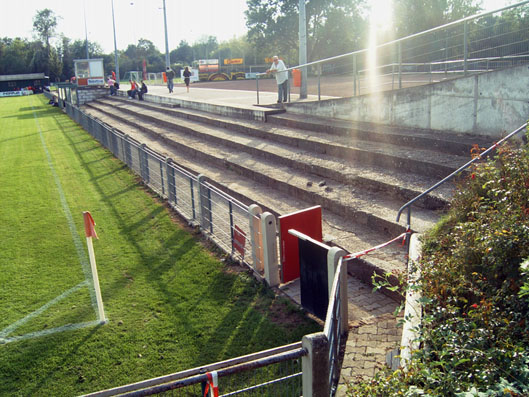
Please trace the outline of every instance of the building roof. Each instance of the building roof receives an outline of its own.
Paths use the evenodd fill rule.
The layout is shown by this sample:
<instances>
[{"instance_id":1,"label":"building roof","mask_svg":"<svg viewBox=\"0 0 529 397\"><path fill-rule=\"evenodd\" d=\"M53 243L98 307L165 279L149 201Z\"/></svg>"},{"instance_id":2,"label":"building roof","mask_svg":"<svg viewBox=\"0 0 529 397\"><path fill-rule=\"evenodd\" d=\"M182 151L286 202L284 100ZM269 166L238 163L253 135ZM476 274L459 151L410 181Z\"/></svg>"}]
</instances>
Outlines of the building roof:
<instances>
[{"instance_id":1,"label":"building roof","mask_svg":"<svg viewBox=\"0 0 529 397\"><path fill-rule=\"evenodd\" d=\"M24 74L6 75L0 75L0 81L12 81L25 80L40 79L47 78L44 73L32 73L28 74Z\"/></svg>"}]
</instances>

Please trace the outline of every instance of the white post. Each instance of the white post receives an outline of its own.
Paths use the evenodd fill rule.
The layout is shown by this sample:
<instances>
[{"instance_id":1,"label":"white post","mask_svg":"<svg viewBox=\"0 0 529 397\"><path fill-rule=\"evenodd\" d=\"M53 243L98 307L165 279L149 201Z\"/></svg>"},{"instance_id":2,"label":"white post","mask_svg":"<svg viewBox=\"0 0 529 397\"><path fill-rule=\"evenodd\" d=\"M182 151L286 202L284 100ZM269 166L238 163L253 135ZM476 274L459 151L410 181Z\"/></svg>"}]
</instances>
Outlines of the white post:
<instances>
[{"instance_id":1,"label":"white post","mask_svg":"<svg viewBox=\"0 0 529 397\"><path fill-rule=\"evenodd\" d=\"M337 247L333 247L329 249L327 257L328 281L328 289L329 299L334 299L330 295L331 293L335 276L338 271L340 272L340 300L343 306L340 314L341 318L341 326L340 333L345 334L348 330L348 307L347 284L347 265L341 262L340 259L347 254L343 249Z\"/></svg>"},{"instance_id":2,"label":"white post","mask_svg":"<svg viewBox=\"0 0 529 397\"><path fill-rule=\"evenodd\" d=\"M400 364L406 371L411 359L411 351L419 349L417 334L422 317L422 307L420 303L420 299L422 295L420 291L410 288L406 293L405 309L404 316L406 320L403 325L402 337L401 341ZM419 234L415 233L411 235L409 252L408 273L408 286L415 286L420 276L420 270L417 265L420 258L422 244L419 238Z\"/></svg>"},{"instance_id":3,"label":"white post","mask_svg":"<svg viewBox=\"0 0 529 397\"><path fill-rule=\"evenodd\" d=\"M101 293L96 264L95 257L92 240L92 237L86 237L91 269L96 296L96 300L98 308L99 320L102 323L106 322Z\"/></svg>"},{"instance_id":4,"label":"white post","mask_svg":"<svg viewBox=\"0 0 529 397\"><path fill-rule=\"evenodd\" d=\"M85 230L85 234L86 236L92 275L94 287L96 295L96 300L98 308L99 321L102 323L106 322L100 288L94 252L92 240L93 237L98 238L97 234L95 230L95 223L89 211L85 211L83 214Z\"/></svg>"},{"instance_id":5,"label":"white post","mask_svg":"<svg viewBox=\"0 0 529 397\"><path fill-rule=\"evenodd\" d=\"M277 251L276 222L274 215L268 212L262 213L261 221L261 225L263 249L264 254L263 257L265 278L271 288L280 284L279 276L279 272Z\"/></svg>"},{"instance_id":6,"label":"white post","mask_svg":"<svg viewBox=\"0 0 529 397\"><path fill-rule=\"evenodd\" d=\"M262 237L260 223L260 215L262 214L262 210L257 204L253 204L249 206L248 211L249 221L250 239L252 251L252 259L253 267L256 271L261 272L263 271L263 250Z\"/></svg>"},{"instance_id":7,"label":"white post","mask_svg":"<svg viewBox=\"0 0 529 397\"><path fill-rule=\"evenodd\" d=\"M305 397L329 396L329 361L328 357L329 351L329 343L324 333L321 332L302 336L302 347L307 351L307 355L302 357L302 395Z\"/></svg>"}]
</instances>

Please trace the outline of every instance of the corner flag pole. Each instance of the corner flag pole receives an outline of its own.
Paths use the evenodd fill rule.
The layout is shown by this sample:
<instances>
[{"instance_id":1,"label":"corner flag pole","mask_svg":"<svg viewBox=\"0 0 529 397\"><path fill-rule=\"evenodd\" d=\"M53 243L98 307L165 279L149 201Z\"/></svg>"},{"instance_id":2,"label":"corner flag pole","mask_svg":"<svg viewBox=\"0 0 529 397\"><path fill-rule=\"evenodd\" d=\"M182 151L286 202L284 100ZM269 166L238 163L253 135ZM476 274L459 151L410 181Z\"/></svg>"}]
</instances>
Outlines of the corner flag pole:
<instances>
[{"instance_id":1,"label":"corner flag pole","mask_svg":"<svg viewBox=\"0 0 529 397\"><path fill-rule=\"evenodd\" d=\"M88 250L91 269L96 297L97 304L98 308L99 320L102 324L106 321L104 311L101 293L98 276L96 265L95 257L92 240L92 236L98 239L95 229L95 223L91 215L88 211L83 212L86 238Z\"/></svg>"}]
</instances>

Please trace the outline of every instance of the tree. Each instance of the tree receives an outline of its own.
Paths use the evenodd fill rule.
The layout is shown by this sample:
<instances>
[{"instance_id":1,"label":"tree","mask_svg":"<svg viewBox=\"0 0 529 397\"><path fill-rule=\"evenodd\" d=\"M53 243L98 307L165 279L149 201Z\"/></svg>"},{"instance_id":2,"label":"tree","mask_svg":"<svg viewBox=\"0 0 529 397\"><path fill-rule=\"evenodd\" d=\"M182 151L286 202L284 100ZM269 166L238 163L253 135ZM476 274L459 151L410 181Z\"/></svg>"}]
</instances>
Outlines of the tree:
<instances>
[{"instance_id":1,"label":"tree","mask_svg":"<svg viewBox=\"0 0 529 397\"><path fill-rule=\"evenodd\" d=\"M214 58L216 53L218 49L218 42L216 36L202 36L198 41L193 44L192 49L195 55L195 59L207 59Z\"/></svg>"},{"instance_id":2,"label":"tree","mask_svg":"<svg viewBox=\"0 0 529 397\"><path fill-rule=\"evenodd\" d=\"M0 74L16 74L29 73L33 71L30 62L34 49L31 43L24 39L17 38L13 39L8 38L0 39L1 56L0 57Z\"/></svg>"},{"instance_id":3,"label":"tree","mask_svg":"<svg viewBox=\"0 0 529 397\"><path fill-rule=\"evenodd\" d=\"M46 50L46 61L45 59L46 74L49 75L50 71L50 39L55 35L55 29L57 25L57 18L52 10L48 9L43 9L45 10L37 11L36 15L33 20L33 27L37 34L40 38L45 44Z\"/></svg>"},{"instance_id":4,"label":"tree","mask_svg":"<svg viewBox=\"0 0 529 397\"><path fill-rule=\"evenodd\" d=\"M477 4L480 0L401 0L395 3L395 19L396 37L403 37L420 32L475 14L482 8Z\"/></svg>"},{"instance_id":5,"label":"tree","mask_svg":"<svg viewBox=\"0 0 529 397\"><path fill-rule=\"evenodd\" d=\"M181 63L187 65L191 65L194 60L193 51L192 47L183 39L179 44L178 48L170 52L170 56L173 62L177 63Z\"/></svg>"},{"instance_id":6,"label":"tree","mask_svg":"<svg viewBox=\"0 0 529 397\"><path fill-rule=\"evenodd\" d=\"M355 50L358 46L363 35L362 30L364 26L362 12L365 0L308 0L306 4L308 47L308 59L313 60ZM272 2L265 0L247 0L248 9L246 13L248 32L248 38L254 47L261 49L261 58L268 57L274 54L279 54L289 62L297 62L299 44L298 35L299 19L298 0L279 0Z\"/></svg>"},{"instance_id":7,"label":"tree","mask_svg":"<svg viewBox=\"0 0 529 397\"><path fill-rule=\"evenodd\" d=\"M62 69L61 80L65 80L69 79L74 76L73 61L73 55L71 49L70 39L63 35L62 34L60 44L58 48L58 52L63 66Z\"/></svg>"}]
</instances>

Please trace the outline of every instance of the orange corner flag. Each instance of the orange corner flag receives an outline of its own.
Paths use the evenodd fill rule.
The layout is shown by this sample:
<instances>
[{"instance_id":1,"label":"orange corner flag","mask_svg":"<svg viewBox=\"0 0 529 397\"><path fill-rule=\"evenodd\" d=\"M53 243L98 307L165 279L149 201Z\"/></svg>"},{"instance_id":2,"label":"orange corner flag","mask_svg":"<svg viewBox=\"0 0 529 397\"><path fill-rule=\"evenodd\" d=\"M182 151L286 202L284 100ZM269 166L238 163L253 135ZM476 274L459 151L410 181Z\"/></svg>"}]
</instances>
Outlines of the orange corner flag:
<instances>
[{"instance_id":1,"label":"orange corner flag","mask_svg":"<svg viewBox=\"0 0 529 397\"><path fill-rule=\"evenodd\" d=\"M94 237L98 240L97 232L96 234L95 227L95 223L90 213L91 212L86 211L84 212L83 213L84 219L85 231L86 237Z\"/></svg>"}]
</instances>

